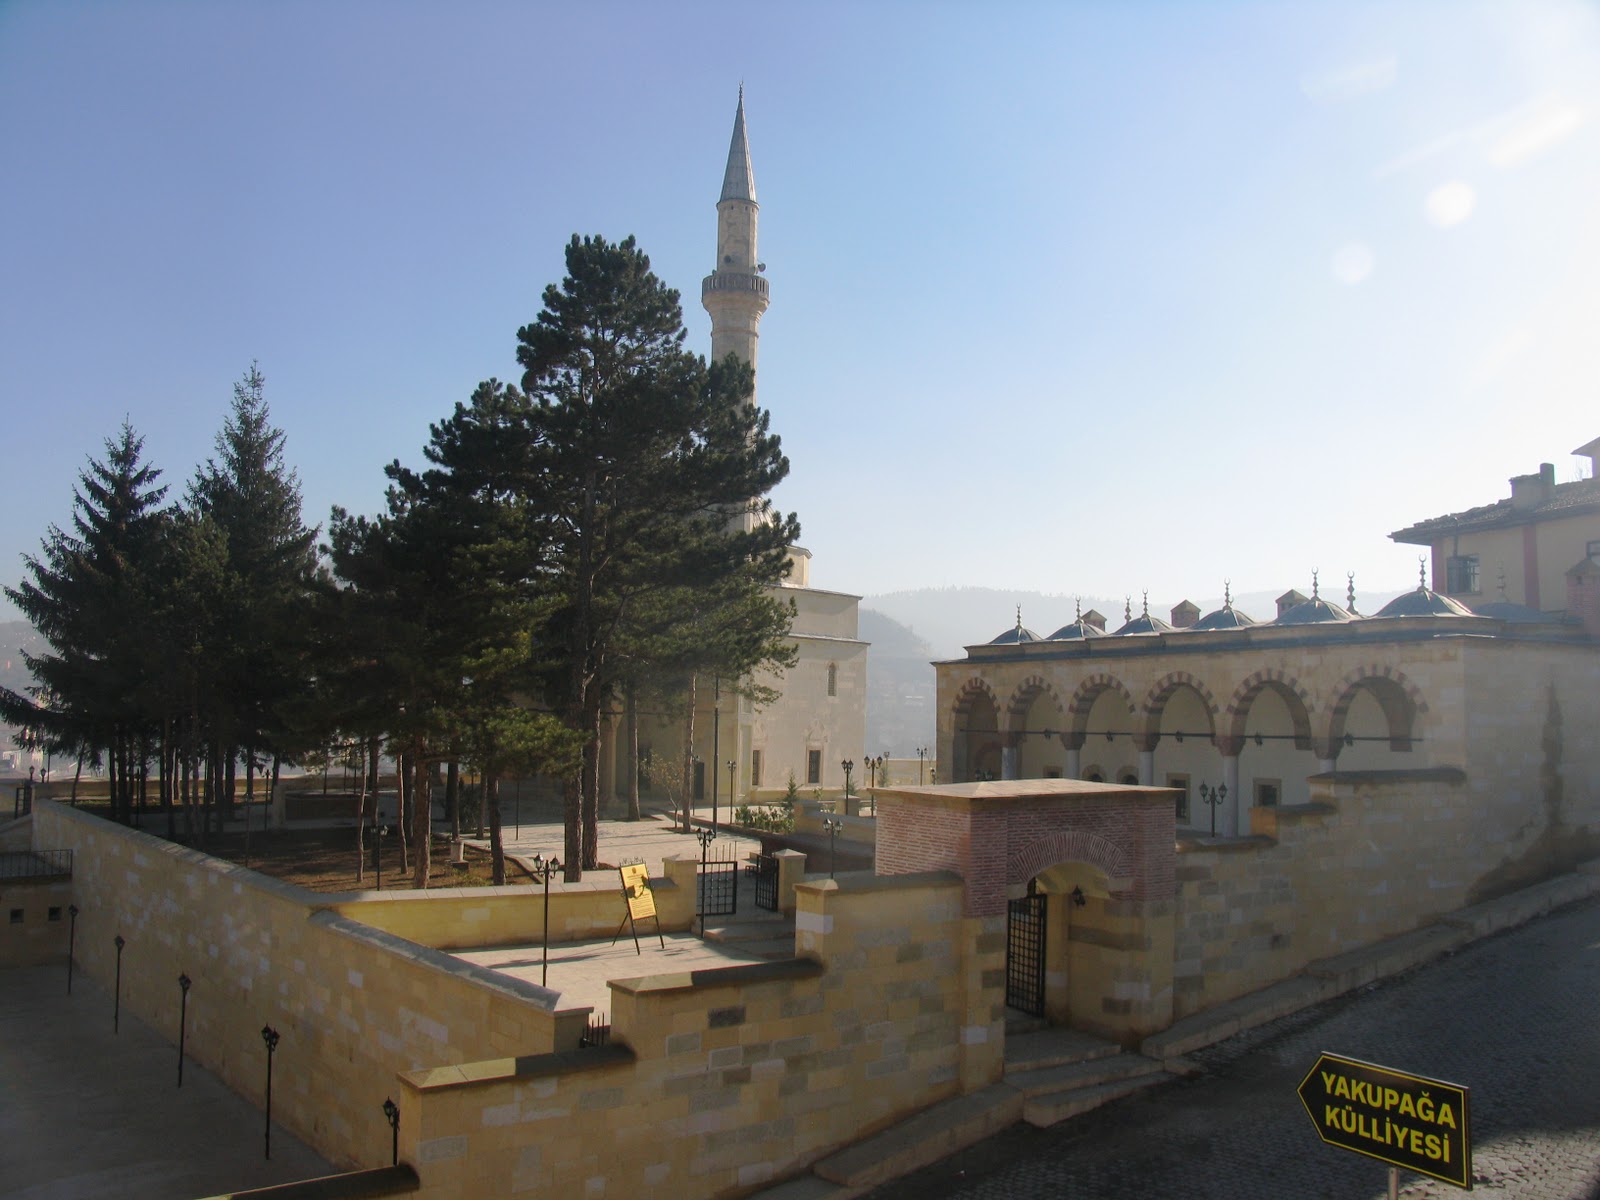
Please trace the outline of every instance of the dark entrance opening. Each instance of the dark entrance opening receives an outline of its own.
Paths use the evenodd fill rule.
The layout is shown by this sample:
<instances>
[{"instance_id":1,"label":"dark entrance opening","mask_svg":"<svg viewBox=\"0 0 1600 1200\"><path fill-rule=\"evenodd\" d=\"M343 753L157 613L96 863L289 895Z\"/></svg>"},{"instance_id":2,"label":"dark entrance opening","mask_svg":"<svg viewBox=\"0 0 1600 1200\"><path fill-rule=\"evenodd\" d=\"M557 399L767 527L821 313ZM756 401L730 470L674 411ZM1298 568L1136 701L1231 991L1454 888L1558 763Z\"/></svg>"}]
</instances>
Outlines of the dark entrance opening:
<instances>
[{"instance_id":1,"label":"dark entrance opening","mask_svg":"<svg viewBox=\"0 0 1600 1200\"><path fill-rule=\"evenodd\" d=\"M1037 890L1037 880L1029 880L1027 894L1008 902L1006 974L1006 1005L1025 1013L1041 1017L1045 1015L1045 961L1047 896Z\"/></svg>"}]
</instances>

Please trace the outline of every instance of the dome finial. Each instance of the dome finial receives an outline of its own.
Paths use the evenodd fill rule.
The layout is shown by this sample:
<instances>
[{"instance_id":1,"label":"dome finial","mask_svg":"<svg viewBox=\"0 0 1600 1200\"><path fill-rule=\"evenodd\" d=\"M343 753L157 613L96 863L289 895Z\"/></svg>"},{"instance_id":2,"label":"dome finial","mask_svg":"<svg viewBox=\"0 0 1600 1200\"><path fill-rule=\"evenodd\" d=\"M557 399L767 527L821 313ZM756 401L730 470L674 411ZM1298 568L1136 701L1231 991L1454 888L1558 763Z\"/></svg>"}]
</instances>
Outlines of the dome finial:
<instances>
[{"instance_id":1,"label":"dome finial","mask_svg":"<svg viewBox=\"0 0 1600 1200\"><path fill-rule=\"evenodd\" d=\"M1075 598L1075 620L1080 623L1082 622L1081 599L1081 595L1076 597Z\"/></svg>"},{"instance_id":2,"label":"dome finial","mask_svg":"<svg viewBox=\"0 0 1600 1200\"><path fill-rule=\"evenodd\" d=\"M1147 618L1149 614L1148 609L1148 591L1146 588L1143 592L1143 615Z\"/></svg>"},{"instance_id":3,"label":"dome finial","mask_svg":"<svg viewBox=\"0 0 1600 1200\"><path fill-rule=\"evenodd\" d=\"M1232 606L1231 601L1231 580L1225 579L1225 594L1224 609L1231 610Z\"/></svg>"},{"instance_id":4,"label":"dome finial","mask_svg":"<svg viewBox=\"0 0 1600 1200\"><path fill-rule=\"evenodd\" d=\"M1131 611L1131 594L1125 595L1125 614L1124 618L1125 622L1132 620Z\"/></svg>"},{"instance_id":5,"label":"dome finial","mask_svg":"<svg viewBox=\"0 0 1600 1200\"><path fill-rule=\"evenodd\" d=\"M1348 571L1347 576L1347 608L1353 615L1356 614L1355 594L1353 581L1354 577L1353 571Z\"/></svg>"},{"instance_id":6,"label":"dome finial","mask_svg":"<svg viewBox=\"0 0 1600 1200\"><path fill-rule=\"evenodd\" d=\"M1016 630L1019 636L1019 641L1023 629L1021 613L1021 608L1020 603L1016 607Z\"/></svg>"},{"instance_id":7,"label":"dome finial","mask_svg":"<svg viewBox=\"0 0 1600 1200\"><path fill-rule=\"evenodd\" d=\"M1319 570L1313 569L1313 593L1312 600L1315 601L1319 599Z\"/></svg>"}]
</instances>

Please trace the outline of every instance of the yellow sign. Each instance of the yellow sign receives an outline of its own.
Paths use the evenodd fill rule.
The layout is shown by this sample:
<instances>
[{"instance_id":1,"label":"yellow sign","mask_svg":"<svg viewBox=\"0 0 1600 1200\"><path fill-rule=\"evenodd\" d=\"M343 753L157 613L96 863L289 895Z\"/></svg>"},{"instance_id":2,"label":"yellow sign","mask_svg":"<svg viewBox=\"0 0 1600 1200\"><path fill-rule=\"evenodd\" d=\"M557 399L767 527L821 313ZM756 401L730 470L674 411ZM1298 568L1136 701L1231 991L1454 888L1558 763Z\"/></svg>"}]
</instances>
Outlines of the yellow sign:
<instances>
[{"instance_id":1,"label":"yellow sign","mask_svg":"<svg viewBox=\"0 0 1600 1200\"><path fill-rule=\"evenodd\" d=\"M622 866L619 870L624 894L630 915L634 921L657 915L647 867L642 863Z\"/></svg>"},{"instance_id":2,"label":"yellow sign","mask_svg":"<svg viewBox=\"0 0 1600 1200\"><path fill-rule=\"evenodd\" d=\"M1323 1141L1469 1190L1471 1186L1471 1146L1469 1128L1469 1090L1464 1086L1412 1075L1362 1061L1323 1052L1296 1090Z\"/></svg>"}]
</instances>

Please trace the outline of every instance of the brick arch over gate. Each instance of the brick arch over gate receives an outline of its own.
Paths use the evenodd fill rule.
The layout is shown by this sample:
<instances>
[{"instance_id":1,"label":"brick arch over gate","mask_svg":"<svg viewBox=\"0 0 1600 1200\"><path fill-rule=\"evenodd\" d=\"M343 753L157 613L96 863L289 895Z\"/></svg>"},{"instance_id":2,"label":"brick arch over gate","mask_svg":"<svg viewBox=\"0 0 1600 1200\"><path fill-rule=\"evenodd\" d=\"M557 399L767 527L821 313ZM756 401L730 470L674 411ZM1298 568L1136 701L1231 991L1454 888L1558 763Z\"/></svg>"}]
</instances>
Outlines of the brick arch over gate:
<instances>
[{"instance_id":1,"label":"brick arch over gate","mask_svg":"<svg viewBox=\"0 0 1600 1200\"><path fill-rule=\"evenodd\" d=\"M1107 877L1110 889L1115 892L1128 886L1132 869L1129 852L1101 835L1083 831L1063 831L1032 840L1012 850L1006 866L1006 881L1009 888L1024 885L1035 876L1053 866L1064 863L1085 863L1100 869Z\"/></svg>"}]
</instances>

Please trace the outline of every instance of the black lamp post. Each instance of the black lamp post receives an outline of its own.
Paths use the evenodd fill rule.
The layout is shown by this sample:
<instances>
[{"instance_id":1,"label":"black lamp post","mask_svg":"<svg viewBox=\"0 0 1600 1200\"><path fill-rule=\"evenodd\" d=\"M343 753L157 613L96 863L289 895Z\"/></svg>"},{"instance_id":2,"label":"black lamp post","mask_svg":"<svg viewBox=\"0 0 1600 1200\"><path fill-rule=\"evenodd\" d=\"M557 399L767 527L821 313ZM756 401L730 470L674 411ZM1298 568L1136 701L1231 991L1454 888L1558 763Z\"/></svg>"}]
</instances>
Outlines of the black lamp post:
<instances>
[{"instance_id":1,"label":"black lamp post","mask_svg":"<svg viewBox=\"0 0 1600 1200\"><path fill-rule=\"evenodd\" d=\"M382 888L381 861L381 841L383 836L387 831L387 827L374 821L374 837L373 864L376 877L376 890L381 892Z\"/></svg>"},{"instance_id":2,"label":"black lamp post","mask_svg":"<svg viewBox=\"0 0 1600 1200\"><path fill-rule=\"evenodd\" d=\"M265 1109L265 1128L264 1141L265 1157L270 1160L270 1147L273 1065L273 1057L280 1039L280 1033L269 1025L263 1025L261 1034L267 1053L267 1067Z\"/></svg>"},{"instance_id":3,"label":"black lamp post","mask_svg":"<svg viewBox=\"0 0 1600 1200\"><path fill-rule=\"evenodd\" d=\"M919 786L922 786L924 779L924 765L931 752L928 748L919 746L916 751L919 763Z\"/></svg>"},{"instance_id":4,"label":"black lamp post","mask_svg":"<svg viewBox=\"0 0 1600 1200\"><path fill-rule=\"evenodd\" d=\"M119 934L114 937L114 944L116 951L116 963L114 1005L114 1033L119 1032L120 1016L120 985L122 953L126 943L124 938Z\"/></svg>"},{"instance_id":5,"label":"black lamp post","mask_svg":"<svg viewBox=\"0 0 1600 1200\"><path fill-rule=\"evenodd\" d=\"M702 938L705 936L705 872L709 845L718 836L715 828L703 828L695 831L695 835L702 846L702 858L700 874L697 881L697 896Z\"/></svg>"},{"instance_id":6,"label":"black lamp post","mask_svg":"<svg viewBox=\"0 0 1600 1200\"><path fill-rule=\"evenodd\" d=\"M841 760L841 766L845 776L844 791L844 795L846 799L850 798L853 794L852 773L856 763L852 760Z\"/></svg>"},{"instance_id":7,"label":"black lamp post","mask_svg":"<svg viewBox=\"0 0 1600 1200\"><path fill-rule=\"evenodd\" d=\"M1215 787L1209 787L1202 783L1199 788L1201 799L1211 808L1211 835L1215 837L1217 810L1225 801L1228 793L1226 783L1221 784Z\"/></svg>"},{"instance_id":8,"label":"black lamp post","mask_svg":"<svg viewBox=\"0 0 1600 1200\"><path fill-rule=\"evenodd\" d=\"M830 836L830 879L834 879L836 860L836 834L842 827L842 819L834 817L824 818L823 824Z\"/></svg>"},{"instance_id":9,"label":"black lamp post","mask_svg":"<svg viewBox=\"0 0 1600 1200\"><path fill-rule=\"evenodd\" d=\"M192 982L186 973L181 973L177 980L181 994L180 1023L180 1037L177 1070L177 1087L182 1088L186 1037L186 1021L187 999Z\"/></svg>"},{"instance_id":10,"label":"black lamp post","mask_svg":"<svg viewBox=\"0 0 1600 1200\"><path fill-rule=\"evenodd\" d=\"M69 949L67 979L67 993L71 995L72 989L74 963L75 957L75 934L76 920L80 910L74 903L68 906L69 918Z\"/></svg>"},{"instance_id":11,"label":"black lamp post","mask_svg":"<svg viewBox=\"0 0 1600 1200\"><path fill-rule=\"evenodd\" d=\"M735 798L735 784L736 760L730 759L726 764L728 769L729 777L729 790L728 805L731 814Z\"/></svg>"},{"instance_id":12,"label":"black lamp post","mask_svg":"<svg viewBox=\"0 0 1600 1200\"><path fill-rule=\"evenodd\" d=\"M398 1126L400 1113L399 1106L390 1098L386 1098L382 1108L383 1113L391 1127L392 1135L392 1165L398 1165Z\"/></svg>"},{"instance_id":13,"label":"black lamp post","mask_svg":"<svg viewBox=\"0 0 1600 1200\"><path fill-rule=\"evenodd\" d=\"M531 861L530 872L536 881L542 882L544 907L543 914L543 937L541 986L547 985L548 971L549 898L549 889L551 876L554 871L561 869L561 863L553 856L547 859L541 854L536 854Z\"/></svg>"}]
</instances>

